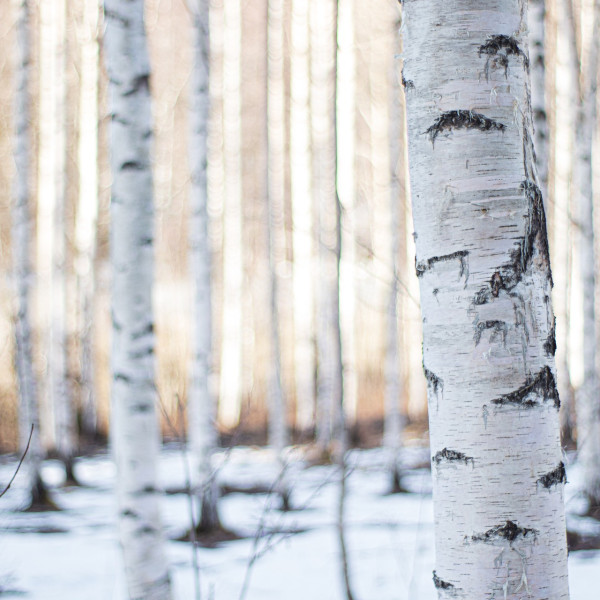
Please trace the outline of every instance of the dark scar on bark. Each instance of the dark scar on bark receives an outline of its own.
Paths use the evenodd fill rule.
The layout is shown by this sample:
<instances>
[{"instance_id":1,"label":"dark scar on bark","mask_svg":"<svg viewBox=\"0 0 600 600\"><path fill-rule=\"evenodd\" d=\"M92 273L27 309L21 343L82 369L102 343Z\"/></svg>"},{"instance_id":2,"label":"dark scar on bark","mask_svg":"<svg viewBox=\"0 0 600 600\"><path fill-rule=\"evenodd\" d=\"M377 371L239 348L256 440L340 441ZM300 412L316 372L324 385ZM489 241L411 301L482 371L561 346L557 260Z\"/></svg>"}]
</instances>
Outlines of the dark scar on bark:
<instances>
[{"instance_id":1,"label":"dark scar on bark","mask_svg":"<svg viewBox=\"0 0 600 600\"><path fill-rule=\"evenodd\" d=\"M468 278L468 271L467 258L470 252L466 251L458 251L447 255L432 257L425 261L416 262L416 273L417 277L422 276L427 271L431 269L433 265L439 262L451 261L456 259L460 261L460 276L467 275Z\"/></svg>"},{"instance_id":2,"label":"dark scar on bark","mask_svg":"<svg viewBox=\"0 0 600 600\"><path fill-rule=\"evenodd\" d=\"M430 385L434 393L437 394L438 392L443 390L443 380L437 376L431 371L424 367L424 372L428 385Z\"/></svg>"},{"instance_id":3,"label":"dark scar on bark","mask_svg":"<svg viewBox=\"0 0 600 600\"><path fill-rule=\"evenodd\" d=\"M511 543L519 538L525 539L529 538L535 540L539 532L536 529L519 527L514 521L507 520L505 524L497 526L483 533L473 535L469 538L475 542L493 543L500 540L505 540ZM465 539L469 539L467 535Z\"/></svg>"},{"instance_id":4,"label":"dark scar on bark","mask_svg":"<svg viewBox=\"0 0 600 600\"><path fill-rule=\"evenodd\" d=\"M460 129L475 129L481 131L490 131L497 130L502 131L506 128L505 125L476 112L461 109L445 112L438 118L434 124L427 129L425 133L429 134L432 145L440 132Z\"/></svg>"},{"instance_id":5,"label":"dark scar on bark","mask_svg":"<svg viewBox=\"0 0 600 600\"><path fill-rule=\"evenodd\" d=\"M529 69L529 60L526 54L520 48L517 41L514 37L505 35L493 35L488 38L485 44L479 47L479 57L483 54L490 56L500 55L506 59L509 55L520 56L523 60L524 65L527 70ZM505 67L505 75L508 63L507 61L501 65Z\"/></svg>"},{"instance_id":6,"label":"dark scar on bark","mask_svg":"<svg viewBox=\"0 0 600 600\"><path fill-rule=\"evenodd\" d=\"M488 329L493 329L492 336L493 337L500 332L502 335L503 343L506 343L506 337L508 332L508 328L506 322L497 320L488 320L477 323L475 330L474 339L476 347L480 343L483 332Z\"/></svg>"},{"instance_id":7,"label":"dark scar on bark","mask_svg":"<svg viewBox=\"0 0 600 600\"><path fill-rule=\"evenodd\" d=\"M567 483L566 472L564 463L561 461L555 469L544 475L537 480L537 483L548 489L555 485L558 485L562 483Z\"/></svg>"},{"instance_id":8,"label":"dark scar on bark","mask_svg":"<svg viewBox=\"0 0 600 600\"><path fill-rule=\"evenodd\" d=\"M546 340L543 345L544 351L547 356L554 356L556 351L556 339L555 335L556 323L556 318L554 318L554 323Z\"/></svg>"},{"instance_id":9,"label":"dark scar on bark","mask_svg":"<svg viewBox=\"0 0 600 600\"><path fill-rule=\"evenodd\" d=\"M474 466L474 461L473 457L470 457L461 452L444 448L443 450L439 451L432 457L432 461L438 465L444 461L449 462L463 462L466 466L470 463Z\"/></svg>"},{"instance_id":10,"label":"dark scar on bark","mask_svg":"<svg viewBox=\"0 0 600 600\"><path fill-rule=\"evenodd\" d=\"M404 71L402 68L401 77L401 81L403 86L406 90L413 89L415 88L414 83L412 80L407 80L404 75Z\"/></svg>"},{"instance_id":11,"label":"dark scar on bark","mask_svg":"<svg viewBox=\"0 0 600 600\"><path fill-rule=\"evenodd\" d=\"M504 265L492 275L489 285L482 288L476 293L473 299L474 305L486 304L493 297L497 297L502 289L509 292L520 282L530 266L536 252L546 273L551 286L553 285L549 253L545 213L543 203L542 194L538 186L530 180L526 180L519 185L528 201L528 210L527 221L524 235L515 249L510 252L510 261Z\"/></svg>"},{"instance_id":12,"label":"dark scar on bark","mask_svg":"<svg viewBox=\"0 0 600 600\"><path fill-rule=\"evenodd\" d=\"M528 378L525 384L515 391L508 394L492 400L492 404L499 406L513 405L525 408L532 408L540 405L546 401L554 401L555 408L560 409L560 401L555 379L549 367L545 366L534 378ZM541 402L528 397L532 394L537 394L542 397Z\"/></svg>"},{"instance_id":13,"label":"dark scar on bark","mask_svg":"<svg viewBox=\"0 0 600 600\"><path fill-rule=\"evenodd\" d=\"M445 581L438 577L436 572L434 569L433 574L433 578L434 586L438 589L446 590L450 590L454 589L454 585L450 583Z\"/></svg>"}]
</instances>

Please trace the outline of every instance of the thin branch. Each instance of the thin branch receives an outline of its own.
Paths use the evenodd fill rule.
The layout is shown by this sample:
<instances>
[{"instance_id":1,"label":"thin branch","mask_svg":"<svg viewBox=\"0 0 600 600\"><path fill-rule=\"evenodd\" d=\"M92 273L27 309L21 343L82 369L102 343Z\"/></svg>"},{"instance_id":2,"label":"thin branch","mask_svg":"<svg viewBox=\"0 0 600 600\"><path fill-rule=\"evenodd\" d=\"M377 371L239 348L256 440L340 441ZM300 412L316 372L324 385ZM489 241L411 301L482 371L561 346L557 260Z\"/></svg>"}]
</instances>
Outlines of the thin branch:
<instances>
[{"instance_id":1,"label":"thin branch","mask_svg":"<svg viewBox=\"0 0 600 600\"><path fill-rule=\"evenodd\" d=\"M17 475L21 467L28 452L32 438L34 430L34 426L32 423L31 429L26 447L14 473L12 477L9 482L4 489L0 494L0 498L9 490Z\"/></svg>"}]
</instances>

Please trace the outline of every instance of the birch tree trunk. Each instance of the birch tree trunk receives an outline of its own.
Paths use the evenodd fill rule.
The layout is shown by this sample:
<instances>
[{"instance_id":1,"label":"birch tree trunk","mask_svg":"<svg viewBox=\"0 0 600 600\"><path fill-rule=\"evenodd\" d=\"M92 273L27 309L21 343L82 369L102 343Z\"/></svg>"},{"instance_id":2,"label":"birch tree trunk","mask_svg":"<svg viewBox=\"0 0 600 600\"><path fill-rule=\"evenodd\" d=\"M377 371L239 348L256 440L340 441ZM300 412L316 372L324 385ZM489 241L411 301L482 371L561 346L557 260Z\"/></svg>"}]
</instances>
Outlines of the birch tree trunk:
<instances>
[{"instance_id":1,"label":"birch tree trunk","mask_svg":"<svg viewBox=\"0 0 600 600\"><path fill-rule=\"evenodd\" d=\"M33 365L31 314L30 303L34 278L31 265L31 240L32 220L30 211L32 198L30 177L32 157L30 119L31 115L30 84L30 56L31 52L30 35L30 9L29 0L20 0L17 6L15 79L16 87L14 102L14 158L16 171L13 192L12 217L12 245L15 293L16 299L15 332L15 358L19 395L19 450L24 452L32 435L27 456L27 474L31 506L46 501L46 491L40 474L40 470L43 457L39 429L39 415L36 377Z\"/></svg>"},{"instance_id":2,"label":"birch tree trunk","mask_svg":"<svg viewBox=\"0 0 600 600\"><path fill-rule=\"evenodd\" d=\"M83 5L83 19L80 28L79 38L81 49L80 65L79 132L78 164L79 168L79 199L75 234L77 251L76 266L78 297L80 341L80 389L82 430L85 435L94 437L97 432L97 417L94 387L93 328L94 316L96 233L98 209L98 117L99 46L98 40L99 0L84 0Z\"/></svg>"},{"instance_id":3,"label":"birch tree trunk","mask_svg":"<svg viewBox=\"0 0 600 600\"><path fill-rule=\"evenodd\" d=\"M486 0L476 3L466 0L404 0L404 66L409 138L409 156L416 244L416 269L420 280L424 341L424 367L428 383L437 565L432 578L440 597L521 599L525 596L556 600L569 598L563 494L565 470L560 447L558 413L559 402L554 373L554 321L550 297L552 284L543 201L533 166L532 122L527 51L526 3L516 0Z\"/></svg>"},{"instance_id":4,"label":"birch tree trunk","mask_svg":"<svg viewBox=\"0 0 600 600\"><path fill-rule=\"evenodd\" d=\"M600 434L600 385L597 364L597 340L595 301L596 293L596 262L594 220L594 201L592 156L597 109L597 98L598 56L600 41L600 2L594 0L593 19L591 42L586 62L577 52L575 23L572 14L570 19L572 54L575 59L572 71L575 87L579 90L575 132L575 160L573 164L573 174L574 192L579 219L579 240L580 264L583 294L583 382L577 396L577 438L578 458L584 469L584 490L590 504L590 511L600 518Z\"/></svg>"},{"instance_id":5,"label":"birch tree trunk","mask_svg":"<svg viewBox=\"0 0 600 600\"><path fill-rule=\"evenodd\" d=\"M73 480L72 465L75 448L75 417L67 382L66 335L66 244L65 221L66 183L66 6L65 0L41 0L40 5L40 123L38 209L38 265L41 280L40 301L47 341L46 392L53 431L49 437L66 466L68 481Z\"/></svg>"},{"instance_id":6,"label":"birch tree trunk","mask_svg":"<svg viewBox=\"0 0 600 600\"><path fill-rule=\"evenodd\" d=\"M340 207L336 187L336 75L337 41L337 0L314 0L311 4L311 93L313 160L313 196L317 222L318 252L317 341L318 362L317 379L317 445L321 451L334 450L331 446L342 440L344 425L342 402L343 387L339 301L339 274L341 247Z\"/></svg>"},{"instance_id":7,"label":"birch tree trunk","mask_svg":"<svg viewBox=\"0 0 600 600\"><path fill-rule=\"evenodd\" d=\"M218 492L217 482L212 472L211 458L217 443L216 419L217 415L216 401L211 392L210 382L213 368L211 258L209 232L207 170L208 156L208 133L210 110L209 74L210 68L209 0L194 0L191 7L193 21L194 57L190 95L190 134L189 147L191 178L190 201L191 208L190 231L190 274L193 285L193 322L191 379L188 396L189 435L196 464L195 475L195 485L200 503L200 517L198 529L204 532L221 528L217 506Z\"/></svg>"},{"instance_id":8,"label":"birch tree trunk","mask_svg":"<svg viewBox=\"0 0 600 600\"><path fill-rule=\"evenodd\" d=\"M287 443L287 411L281 375L281 341L280 328L278 267L282 256L283 214L285 195L285 108L283 0L268 0L267 103L268 108L267 123L267 145L268 149L267 182L267 215L268 223L267 236L269 259L270 344L271 350L268 392L269 424L269 442L280 455Z\"/></svg>"},{"instance_id":9,"label":"birch tree trunk","mask_svg":"<svg viewBox=\"0 0 600 600\"><path fill-rule=\"evenodd\" d=\"M105 26L104 43L109 84L111 170L113 175L111 198L111 261L113 268L112 311L112 441L117 470L117 488L119 507L121 544L123 549L127 584L130 599L162 600L171 599L170 581L160 520L156 470L159 448L159 433L155 408L156 398L154 356L155 339L152 304L154 216L151 162L152 123L149 83L150 71L143 17L144 0L135 0L125 3L115 0L104 0Z\"/></svg>"},{"instance_id":10,"label":"birch tree trunk","mask_svg":"<svg viewBox=\"0 0 600 600\"><path fill-rule=\"evenodd\" d=\"M292 0L291 38L292 42L291 68L290 146L291 168L291 190L293 230L293 276L295 357L296 429L307 431L314 423L315 379L313 260L313 208L311 200L312 171L310 129L310 42L309 13L310 3L306 0Z\"/></svg>"}]
</instances>

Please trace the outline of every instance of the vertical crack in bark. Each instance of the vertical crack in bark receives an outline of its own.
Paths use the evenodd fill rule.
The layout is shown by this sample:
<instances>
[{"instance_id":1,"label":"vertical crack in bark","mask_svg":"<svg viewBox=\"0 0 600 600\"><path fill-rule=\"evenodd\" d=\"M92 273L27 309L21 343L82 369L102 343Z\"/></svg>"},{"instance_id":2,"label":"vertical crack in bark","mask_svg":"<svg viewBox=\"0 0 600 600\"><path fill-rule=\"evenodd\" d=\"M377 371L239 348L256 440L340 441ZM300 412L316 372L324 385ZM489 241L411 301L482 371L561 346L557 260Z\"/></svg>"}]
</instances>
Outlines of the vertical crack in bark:
<instances>
[{"instance_id":1,"label":"vertical crack in bark","mask_svg":"<svg viewBox=\"0 0 600 600\"><path fill-rule=\"evenodd\" d=\"M562 483L567 483L566 472L564 462L561 461L557 467L548 473L544 475L537 480L538 485L540 484L547 489Z\"/></svg>"},{"instance_id":2,"label":"vertical crack in bark","mask_svg":"<svg viewBox=\"0 0 600 600\"><path fill-rule=\"evenodd\" d=\"M489 79L489 71L491 66L503 68L505 77L507 77L509 64L508 57L511 56L522 57L524 67L528 72L529 68L529 60L526 54L520 48L517 41L514 37L505 35L493 35L488 38L485 44L481 45L479 49L479 57L483 54L487 55L485 70L486 79Z\"/></svg>"},{"instance_id":3,"label":"vertical crack in bark","mask_svg":"<svg viewBox=\"0 0 600 600\"><path fill-rule=\"evenodd\" d=\"M443 462L462 462L467 466L470 462L473 467L474 461L473 457L468 456L461 452L445 448L442 450L437 452L432 458L432 462L438 465Z\"/></svg>"},{"instance_id":4,"label":"vertical crack in bark","mask_svg":"<svg viewBox=\"0 0 600 600\"><path fill-rule=\"evenodd\" d=\"M507 541L511 543L519 539L530 539L535 540L539 533L536 529L519 527L517 523L513 521L507 520L505 524L499 525L490 529L483 533L475 534L470 536L470 540L474 542L481 542L494 544L499 541ZM469 536L466 536L466 540L469 540Z\"/></svg>"},{"instance_id":5,"label":"vertical crack in bark","mask_svg":"<svg viewBox=\"0 0 600 600\"><path fill-rule=\"evenodd\" d=\"M556 318L554 318L554 323L552 327L546 340L543 345L544 351L547 356L554 356L556 351Z\"/></svg>"},{"instance_id":6,"label":"vertical crack in bark","mask_svg":"<svg viewBox=\"0 0 600 600\"><path fill-rule=\"evenodd\" d=\"M436 120L434 124L427 129L425 133L429 135L432 144L434 144L436 138L441 132L462 129L473 129L481 131L492 131L496 130L501 131L505 131L505 125L499 122L489 118L482 114L469 110L458 109L458 110L449 111L445 112Z\"/></svg>"},{"instance_id":7,"label":"vertical crack in bark","mask_svg":"<svg viewBox=\"0 0 600 600\"><path fill-rule=\"evenodd\" d=\"M499 406L503 406L512 405L525 408L533 408L542 405L543 402L549 401L553 401L555 408L560 409L560 401L555 379L549 367L545 366L534 378L529 378L523 386L515 391L492 400L492 404Z\"/></svg>"}]
</instances>

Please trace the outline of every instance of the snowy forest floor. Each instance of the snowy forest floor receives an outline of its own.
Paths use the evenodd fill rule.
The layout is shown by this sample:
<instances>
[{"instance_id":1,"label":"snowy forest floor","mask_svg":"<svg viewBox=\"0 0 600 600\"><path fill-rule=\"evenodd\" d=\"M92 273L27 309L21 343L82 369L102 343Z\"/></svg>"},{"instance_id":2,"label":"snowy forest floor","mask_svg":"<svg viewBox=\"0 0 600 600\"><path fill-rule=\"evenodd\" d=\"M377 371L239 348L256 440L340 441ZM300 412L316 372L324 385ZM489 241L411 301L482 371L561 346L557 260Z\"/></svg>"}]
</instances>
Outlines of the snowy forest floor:
<instances>
[{"instance_id":1,"label":"snowy forest floor","mask_svg":"<svg viewBox=\"0 0 600 600\"><path fill-rule=\"evenodd\" d=\"M344 600L337 529L339 469L333 465L307 466L299 449L290 451L285 477L291 488L291 503L297 509L286 513L278 511L279 497L268 493L229 493L221 499L220 507L223 524L243 538L212 548L197 548L197 556L203 600ZM126 600L126 593L118 543L115 500L113 495L114 467L107 454L78 459L75 471L83 486L63 487L63 469L57 461L46 461L43 472L61 512L19 513L24 500L22 475L18 475L11 489L0 500L0 596L42 600ZM351 451L348 460L346 522L352 583L357 600L435 600L436 592L431 579L434 559L430 471L422 466L429 459L427 449L415 448L403 451L402 463L412 468L402 480L412 494L388 494L390 479L385 467L385 455L381 449ZM282 472L270 450L241 447L219 453L219 482L228 488L271 487ZM597 600L597 579L600 572L600 551L572 552L569 559L571 600ZM169 541L168 549L177 600L194 600L193 546L189 543ZM186 487L187 458L175 445L167 445L161 455L159 479L164 490L174 490ZM182 493L169 493L162 496L164 524L172 541L191 526L187 497ZM577 511L577 465L568 469L567 511ZM18 461L13 457L2 457L0 464L0 488L10 480ZM569 523L584 531L594 525L570 515Z\"/></svg>"}]
</instances>

